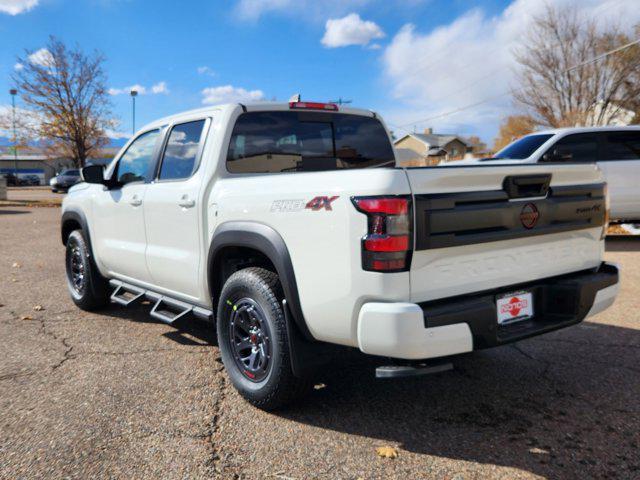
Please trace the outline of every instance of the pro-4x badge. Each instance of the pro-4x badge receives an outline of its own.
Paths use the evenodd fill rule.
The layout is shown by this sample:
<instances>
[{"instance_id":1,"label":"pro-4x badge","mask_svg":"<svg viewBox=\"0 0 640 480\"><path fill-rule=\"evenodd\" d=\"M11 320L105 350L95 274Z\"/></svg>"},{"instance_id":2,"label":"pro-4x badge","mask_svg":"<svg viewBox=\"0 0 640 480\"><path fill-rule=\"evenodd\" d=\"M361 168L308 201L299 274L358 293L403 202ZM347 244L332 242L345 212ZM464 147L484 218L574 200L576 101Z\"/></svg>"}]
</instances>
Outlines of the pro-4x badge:
<instances>
[{"instance_id":1,"label":"pro-4x badge","mask_svg":"<svg viewBox=\"0 0 640 480\"><path fill-rule=\"evenodd\" d=\"M339 198L339 196L317 196L311 200L307 203L305 208L310 210L317 211L323 209L331 211L332 209L331 203L335 200Z\"/></svg>"}]
</instances>

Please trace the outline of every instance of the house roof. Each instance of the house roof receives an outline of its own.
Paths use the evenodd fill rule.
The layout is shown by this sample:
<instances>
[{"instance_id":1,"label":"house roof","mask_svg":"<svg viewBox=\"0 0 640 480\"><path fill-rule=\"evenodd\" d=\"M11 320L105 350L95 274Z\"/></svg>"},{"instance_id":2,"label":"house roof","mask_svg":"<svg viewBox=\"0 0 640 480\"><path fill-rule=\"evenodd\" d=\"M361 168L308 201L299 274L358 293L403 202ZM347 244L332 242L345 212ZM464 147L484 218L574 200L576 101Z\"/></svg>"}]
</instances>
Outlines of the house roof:
<instances>
[{"instance_id":1,"label":"house roof","mask_svg":"<svg viewBox=\"0 0 640 480\"><path fill-rule=\"evenodd\" d=\"M406 135L399 139L395 142L396 144L408 136L410 136L422 142L429 148L439 147L443 147L452 141L457 140L467 146L471 145L464 139L456 135L444 134L428 134L412 133Z\"/></svg>"}]
</instances>

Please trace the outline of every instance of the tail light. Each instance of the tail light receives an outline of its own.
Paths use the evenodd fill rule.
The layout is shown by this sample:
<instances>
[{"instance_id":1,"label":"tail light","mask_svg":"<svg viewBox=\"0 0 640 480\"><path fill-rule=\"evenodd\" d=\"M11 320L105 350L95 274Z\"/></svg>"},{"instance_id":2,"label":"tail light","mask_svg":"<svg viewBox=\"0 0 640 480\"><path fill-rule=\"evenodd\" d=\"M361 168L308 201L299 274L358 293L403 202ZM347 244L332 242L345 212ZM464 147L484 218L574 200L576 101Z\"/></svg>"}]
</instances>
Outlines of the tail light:
<instances>
[{"instance_id":1,"label":"tail light","mask_svg":"<svg viewBox=\"0 0 640 480\"><path fill-rule=\"evenodd\" d=\"M357 210L367 215L368 219L368 230L362 241L362 266L365 271L388 272L396 272L407 271L410 266L412 247L411 196L376 196L374 197L353 197L352 200Z\"/></svg>"}]
</instances>

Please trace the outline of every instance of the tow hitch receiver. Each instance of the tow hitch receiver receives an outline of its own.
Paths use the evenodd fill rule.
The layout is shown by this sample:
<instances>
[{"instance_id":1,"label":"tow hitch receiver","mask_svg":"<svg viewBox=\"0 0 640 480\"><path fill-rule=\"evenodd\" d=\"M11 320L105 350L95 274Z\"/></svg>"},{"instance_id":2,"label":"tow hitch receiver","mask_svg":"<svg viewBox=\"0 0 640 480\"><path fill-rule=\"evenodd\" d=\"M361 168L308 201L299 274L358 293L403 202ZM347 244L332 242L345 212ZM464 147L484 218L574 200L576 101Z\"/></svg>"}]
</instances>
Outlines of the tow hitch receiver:
<instances>
[{"instance_id":1,"label":"tow hitch receiver","mask_svg":"<svg viewBox=\"0 0 640 480\"><path fill-rule=\"evenodd\" d=\"M439 373L451 370L453 369L453 363L446 361L430 361L426 362L413 362L401 365L401 364L376 367L376 378L388 378L409 377L425 375Z\"/></svg>"}]
</instances>

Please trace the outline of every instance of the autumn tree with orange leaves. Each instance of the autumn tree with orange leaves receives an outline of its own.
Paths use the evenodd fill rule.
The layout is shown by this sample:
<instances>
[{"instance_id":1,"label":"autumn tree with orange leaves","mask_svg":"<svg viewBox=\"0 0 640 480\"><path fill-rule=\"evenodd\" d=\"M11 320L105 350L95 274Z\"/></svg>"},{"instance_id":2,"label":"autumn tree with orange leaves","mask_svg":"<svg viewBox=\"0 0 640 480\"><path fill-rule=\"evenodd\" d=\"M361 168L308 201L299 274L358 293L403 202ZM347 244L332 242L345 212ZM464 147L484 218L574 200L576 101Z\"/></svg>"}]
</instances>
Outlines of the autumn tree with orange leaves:
<instances>
[{"instance_id":1,"label":"autumn tree with orange leaves","mask_svg":"<svg viewBox=\"0 0 640 480\"><path fill-rule=\"evenodd\" d=\"M86 54L77 47L72 49L54 37L50 37L47 47L36 52L26 52L25 58L17 58L22 68L14 73L13 80L25 106L34 118L30 123L33 137L42 139L55 154L71 158L77 167L82 167L89 157L98 153L99 149L108 142L104 131L114 125L106 83L106 76L103 69L104 57L99 53Z\"/></svg>"}]
</instances>

